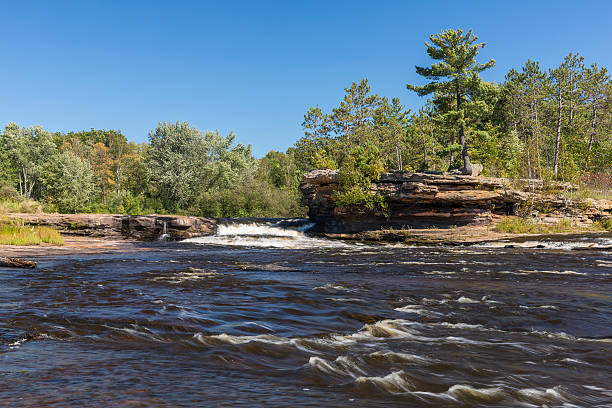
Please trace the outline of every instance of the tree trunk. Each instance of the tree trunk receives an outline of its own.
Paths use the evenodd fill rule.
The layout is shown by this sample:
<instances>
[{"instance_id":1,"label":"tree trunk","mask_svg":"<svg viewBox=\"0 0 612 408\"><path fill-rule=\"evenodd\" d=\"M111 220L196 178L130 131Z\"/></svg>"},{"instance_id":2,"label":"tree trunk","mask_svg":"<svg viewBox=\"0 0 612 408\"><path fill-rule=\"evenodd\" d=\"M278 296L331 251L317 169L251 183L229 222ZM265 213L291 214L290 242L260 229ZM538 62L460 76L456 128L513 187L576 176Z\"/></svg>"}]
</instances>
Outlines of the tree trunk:
<instances>
[{"instance_id":1,"label":"tree trunk","mask_svg":"<svg viewBox=\"0 0 612 408\"><path fill-rule=\"evenodd\" d=\"M432 150L432 154L433 170L436 171L435 148L434 134L433 127L430 128L431 132Z\"/></svg>"},{"instance_id":2,"label":"tree trunk","mask_svg":"<svg viewBox=\"0 0 612 408\"><path fill-rule=\"evenodd\" d=\"M454 151L451 150L450 155L450 159L449 166L447 171L449 171L453 170L454 155ZM455 137L454 138L454 133L451 133L451 139L450 144L453 145L454 145L454 141Z\"/></svg>"},{"instance_id":3,"label":"tree trunk","mask_svg":"<svg viewBox=\"0 0 612 408\"><path fill-rule=\"evenodd\" d=\"M396 150L397 170L401 171L403 170L402 166L401 153L398 145L396 145Z\"/></svg>"},{"instance_id":4,"label":"tree trunk","mask_svg":"<svg viewBox=\"0 0 612 408\"><path fill-rule=\"evenodd\" d=\"M555 148L554 155L553 163L553 167L554 177L557 178L558 172L558 163L560 143L561 136L561 132L562 104L562 98L561 87L559 84L558 93L558 109L557 128Z\"/></svg>"},{"instance_id":5,"label":"tree trunk","mask_svg":"<svg viewBox=\"0 0 612 408\"><path fill-rule=\"evenodd\" d=\"M570 70L570 78L569 85L570 89L569 102L569 126L570 134L573 134L573 110L574 88L574 76Z\"/></svg>"},{"instance_id":6,"label":"tree trunk","mask_svg":"<svg viewBox=\"0 0 612 408\"><path fill-rule=\"evenodd\" d=\"M517 129L517 119L516 104L514 98L512 99L513 115L513 124L514 130L516 133Z\"/></svg>"},{"instance_id":7,"label":"tree trunk","mask_svg":"<svg viewBox=\"0 0 612 408\"><path fill-rule=\"evenodd\" d=\"M463 174L472 174L472 168L468 153L467 143L466 142L463 123L459 124L459 133L458 131L459 140L462 146L462 155L464 166L462 170ZM461 99L460 94L457 89L457 110L460 111Z\"/></svg>"},{"instance_id":8,"label":"tree trunk","mask_svg":"<svg viewBox=\"0 0 612 408\"><path fill-rule=\"evenodd\" d=\"M540 133L538 115L537 106L537 102L534 102L535 127L535 141L536 155L538 172L538 176L541 180L542 176L541 164L540 149Z\"/></svg>"},{"instance_id":9,"label":"tree trunk","mask_svg":"<svg viewBox=\"0 0 612 408\"><path fill-rule=\"evenodd\" d=\"M588 147L586 164L589 165L592 148L593 143L596 136L597 128L596 130L597 111L596 107L596 103L594 102L592 106L593 111L592 122L591 120L592 130L589 139Z\"/></svg>"},{"instance_id":10,"label":"tree trunk","mask_svg":"<svg viewBox=\"0 0 612 408\"><path fill-rule=\"evenodd\" d=\"M530 152L530 145L529 134L525 132L525 142L527 157L527 173L528 179L532 179L532 170ZM531 138L533 138L533 132L531 132Z\"/></svg>"},{"instance_id":11,"label":"tree trunk","mask_svg":"<svg viewBox=\"0 0 612 408\"><path fill-rule=\"evenodd\" d=\"M468 153L467 143L465 138L463 125L460 125L459 134L460 144L461 142L462 148L462 156L464 164L464 169L463 167L462 171L464 174L472 174L472 168Z\"/></svg>"}]
</instances>

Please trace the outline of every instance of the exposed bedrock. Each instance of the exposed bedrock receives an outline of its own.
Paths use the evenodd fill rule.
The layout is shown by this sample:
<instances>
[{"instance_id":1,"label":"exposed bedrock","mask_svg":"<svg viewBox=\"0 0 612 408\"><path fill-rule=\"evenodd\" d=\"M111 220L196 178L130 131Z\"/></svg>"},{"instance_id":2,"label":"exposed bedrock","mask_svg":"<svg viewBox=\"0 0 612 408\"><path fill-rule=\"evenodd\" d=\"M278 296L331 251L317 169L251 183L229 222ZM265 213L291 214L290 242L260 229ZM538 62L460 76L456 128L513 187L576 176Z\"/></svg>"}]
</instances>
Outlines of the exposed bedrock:
<instances>
[{"instance_id":1,"label":"exposed bedrock","mask_svg":"<svg viewBox=\"0 0 612 408\"><path fill-rule=\"evenodd\" d=\"M147 241L157 240L166 234L164 238L171 240L175 240L215 234L216 224L215 220L200 217L155 215L141 215L137 216L110 214L10 214L9 217L22 219L26 224L48 226L60 229L64 233L87 236L125 238Z\"/></svg>"},{"instance_id":2,"label":"exposed bedrock","mask_svg":"<svg viewBox=\"0 0 612 408\"><path fill-rule=\"evenodd\" d=\"M577 217L583 217L587 223L594 217L609 216L612 202L603 200L595 206L580 209L569 203L565 197L543 194L543 184L541 180L522 180L513 182L507 179L481 177L444 173L422 173L394 172L383 174L378 182L371 184L371 193L383 196L388 208L387 215L378 209L371 210L362 206L336 207L332 194L338 187L338 171L330 170L316 170L306 174L300 187L302 194L302 201L309 209L309 216L316 224L317 232L330 233L351 233L386 228L447 228L453 226L473 225L490 223L496 215L515 215L522 204L535 200L546 208L551 216L571 215ZM565 196L570 198L571 184L556 184L557 190L566 192Z\"/></svg>"}]
</instances>

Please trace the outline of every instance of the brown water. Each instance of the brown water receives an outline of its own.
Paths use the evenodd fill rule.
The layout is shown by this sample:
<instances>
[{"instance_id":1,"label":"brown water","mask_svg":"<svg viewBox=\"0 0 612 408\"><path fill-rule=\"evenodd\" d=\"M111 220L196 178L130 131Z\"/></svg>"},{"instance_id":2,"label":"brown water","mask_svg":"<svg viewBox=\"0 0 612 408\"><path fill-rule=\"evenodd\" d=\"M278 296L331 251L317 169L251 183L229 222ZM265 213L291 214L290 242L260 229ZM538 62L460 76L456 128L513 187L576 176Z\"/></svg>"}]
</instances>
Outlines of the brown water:
<instances>
[{"instance_id":1,"label":"brown water","mask_svg":"<svg viewBox=\"0 0 612 408\"><path fill-rule=\"evenodd\" d=\"M289 229L271 233L269 226L228 226L219 236L187 242L142 244L146 250L127 253L41 258L38 270L0 270L0 406L45 406L278 406L349 407L404 406L427 407L485 406L612 407L612 253L606 249L572 250L573 246L607 245L611 238L520 244L545 248L371 246L316 240Z\"/></svg>"}]
</instances>

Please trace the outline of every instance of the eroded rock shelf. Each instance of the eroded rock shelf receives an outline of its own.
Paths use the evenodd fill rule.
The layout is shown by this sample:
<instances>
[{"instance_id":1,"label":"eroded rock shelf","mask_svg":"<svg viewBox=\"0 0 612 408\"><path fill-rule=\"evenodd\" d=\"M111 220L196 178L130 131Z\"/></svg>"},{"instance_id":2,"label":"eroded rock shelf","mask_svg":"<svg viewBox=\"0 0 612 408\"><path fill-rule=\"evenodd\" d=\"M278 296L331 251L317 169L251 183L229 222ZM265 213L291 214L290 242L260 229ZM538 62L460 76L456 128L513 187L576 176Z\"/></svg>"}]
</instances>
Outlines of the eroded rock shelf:
<instances>
[{"instance_id":1,"label":"eroded rock shelf","mask_svg":"<svg viewBox=\"0 0 612 408\"><path fill-rule=\"evenodd\" d=\"M338 187L338 170L315 170L305 175L300 188L303 195L302 201L309 209L308 215L316 224L317 233L353 233L388 228L406 229L415 228L446 228L457 226L489 224L498 215L515 215L524 203L537 202L548 210L548 215L561 217L569 215L585 222L601 217L609 216L612 209L612 202L605 200L593 203L587 208L580 208L571 200L573 187L566 183L558 183L555 187L557 194L545 193L543 182L539 180L526 180L512 181L508 179L480 177L445 173L421 173L395 172L383 174L378 182L371 184L371 194L382 195L388 207L386 214L379 209L368 209L362 206L337 207L332 195Z\"/></svg>"},{"instance_id":2,"label":"eroded rock shelf","mask_svg":"<svg viewBox=\"0 0 612 408\"><path fill-rule=\"evenodd\" d=\"M214 234L216 230L216 220L199 217L160 215L140 215L136 216L112 214L10 214L9 217L23 220L25 224L47 226L59 229L64 233L85 236L132 239L143 241L153 241L163 237L171 240L175 240Z\"/></svg>"}]
</instances>

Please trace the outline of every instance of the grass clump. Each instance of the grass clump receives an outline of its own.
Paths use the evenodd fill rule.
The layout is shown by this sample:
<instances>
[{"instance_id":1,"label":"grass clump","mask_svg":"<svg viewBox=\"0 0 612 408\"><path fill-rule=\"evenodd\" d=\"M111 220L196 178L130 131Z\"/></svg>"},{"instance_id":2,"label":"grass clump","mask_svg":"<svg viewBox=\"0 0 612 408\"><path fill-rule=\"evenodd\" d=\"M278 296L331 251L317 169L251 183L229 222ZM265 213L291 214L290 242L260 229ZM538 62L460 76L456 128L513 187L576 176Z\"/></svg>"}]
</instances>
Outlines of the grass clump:
<instances>
[{"instance_id":1,"label":"grass clump","mask_svg":"<svg viewBox=\"0 0 612 408\"><path fill-rule=\"evenodd\" d=\"M47 227L40 227L25 225L22 220L0 220L0 245L18 245L22 246L31 245L38 245L45 243L60 245L64 243L63 239L57 230Z\"/></svg>"},{"instance_id":2,"label":"grass clump","mask_svg":"<svg viewBox=\"0 0 612 408\"><path fill-rule=\"evenodd\" d=\"M596 222L597 226L601 228L603 230L612 232L612 217L608 217L610 218L605 218L600 220Z\"/></svg>"},{"instance_id":3,"label":"grass clump","mask_svg":"<svg viewBox=\"0 0 612 408\"><path fill-rule=\"evenodd\" d=\"M565 218L556 223L542 223L521 217L506 217L495 226L495 231L516 234L546 234L572 232L578 230L579 228L573 225L570 219Z\"/></svg>"}]
</instances>

